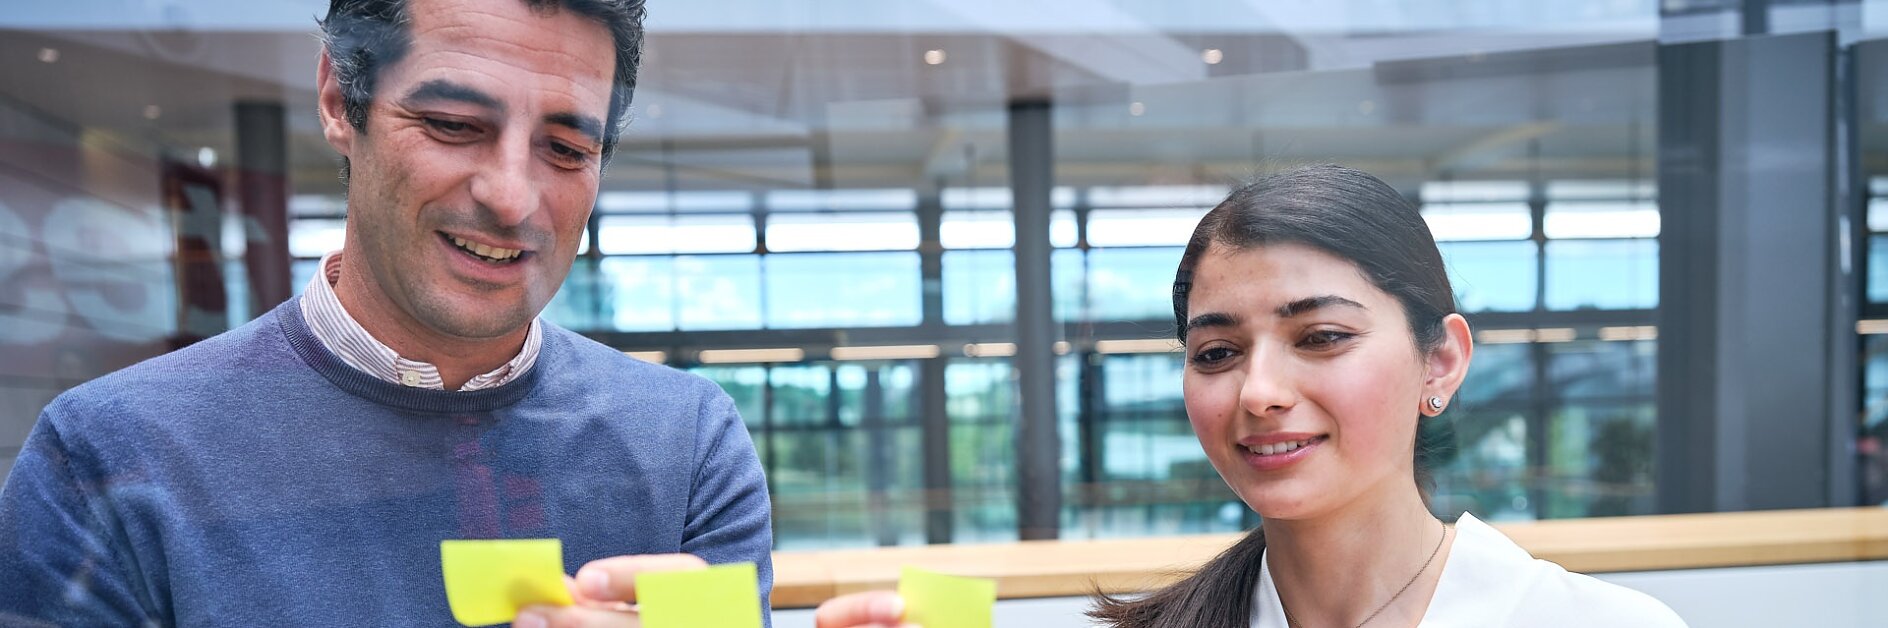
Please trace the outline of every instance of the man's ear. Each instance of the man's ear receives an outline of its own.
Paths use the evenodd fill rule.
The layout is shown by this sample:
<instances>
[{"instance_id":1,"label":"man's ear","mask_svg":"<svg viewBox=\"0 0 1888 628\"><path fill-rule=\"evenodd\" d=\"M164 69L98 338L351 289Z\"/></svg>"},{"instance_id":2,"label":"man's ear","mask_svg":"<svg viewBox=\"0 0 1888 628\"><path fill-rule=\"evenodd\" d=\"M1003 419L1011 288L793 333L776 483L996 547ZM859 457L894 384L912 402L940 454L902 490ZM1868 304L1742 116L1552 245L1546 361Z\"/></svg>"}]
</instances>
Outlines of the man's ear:
<instances>
[{"instance_id":1,"label":"man's ear","mask_svg":"<svg viewBox=\"0 0 1888 628\"><path fill-rule=\"evenodd\" d=\"M324 46L319 54L317 74L318 86L318 115L324 138L343 158L351 158L352 144L358 130L347 120L345 102L340 84L334 73L328 49Z\"/></svg>"},{"instance_id":2,"label":"man's ear","mask_svg":"<svg viewBox=\"0 0 1888 628\"><path fill-rule=\"evenodd\" d=\"M1473 341L1471 332L1465 318L1459 314L1449 314L1443 321L1444 337L1441 343L1426 356L1426 377L1424 387L1424 397L1439 397L1445 402L1450 401L1466 377L1473 351Z\"/></svg>"}]
</instances>

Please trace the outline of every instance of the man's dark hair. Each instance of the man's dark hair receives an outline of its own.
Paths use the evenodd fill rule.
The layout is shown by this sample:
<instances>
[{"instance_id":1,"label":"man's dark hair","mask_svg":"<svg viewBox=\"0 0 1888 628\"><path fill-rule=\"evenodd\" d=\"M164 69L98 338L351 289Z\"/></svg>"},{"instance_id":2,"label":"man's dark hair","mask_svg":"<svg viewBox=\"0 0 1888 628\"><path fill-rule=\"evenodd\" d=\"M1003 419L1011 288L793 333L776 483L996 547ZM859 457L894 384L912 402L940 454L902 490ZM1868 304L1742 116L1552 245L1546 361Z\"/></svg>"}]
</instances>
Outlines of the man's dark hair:
<instances>
[{"instance_id":1,"label":"man's dark hair","mask_svg":"<svg viewBox=\"0 0 1888 628\"><path fill-rule=\"evenodd\" d=\"M407 0L331 0L327 17L318 21L335 78L342 92L345 119L357 130L365 132L367 115L379 73L404 58L409 48L411 19ZM615 49L614 75L607 121L603 130L602 159L606 165L610 159L633 96L644 35L642 25L645 14L644 0L511 0L522 2L543 15L566 9L604 25L610 31ZM341 169L344 183L348 175L345 158Z\"/></svg>"}]
</instances>

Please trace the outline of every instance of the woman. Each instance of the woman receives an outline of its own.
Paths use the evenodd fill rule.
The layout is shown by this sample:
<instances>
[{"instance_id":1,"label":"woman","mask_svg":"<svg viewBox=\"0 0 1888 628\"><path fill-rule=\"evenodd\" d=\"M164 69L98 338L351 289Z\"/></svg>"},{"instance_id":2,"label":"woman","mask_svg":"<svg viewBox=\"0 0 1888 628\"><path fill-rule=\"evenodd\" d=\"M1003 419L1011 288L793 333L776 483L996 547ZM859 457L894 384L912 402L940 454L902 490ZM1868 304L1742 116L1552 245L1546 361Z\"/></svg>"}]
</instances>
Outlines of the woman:
<instances>
[{"instance_id":1,"label":"woman","mask_svg":"<svg viewBox=\"0 0 1888 628\"><path fill-rule=\"evenodd\" d=\"M1426 487L1438 445L1452 439L1436 421L1465 377L1473 350L1469 326L1458 312L1440 253L1419 213L1387 184L1363 172L1336 166L1316 166L1273 175L1241 188L1201 219L1181 260L1173 291L1179 339L1186 348L1184 395L1188 417L1209 460L1232 489L1263 518L1263 525L1186 579L1143 597L1101 597L1090 615L1103 625L1125 628L1181 627L1232 628L1467 626L1684 626L1682 620L1654 598L1534 559L1496 530L1466 513L1453 527L1437 519L1426 506ZM897 596L878 592L834 599L818 612L822 628L897 623Z\"/></svg>"}]
</instances>

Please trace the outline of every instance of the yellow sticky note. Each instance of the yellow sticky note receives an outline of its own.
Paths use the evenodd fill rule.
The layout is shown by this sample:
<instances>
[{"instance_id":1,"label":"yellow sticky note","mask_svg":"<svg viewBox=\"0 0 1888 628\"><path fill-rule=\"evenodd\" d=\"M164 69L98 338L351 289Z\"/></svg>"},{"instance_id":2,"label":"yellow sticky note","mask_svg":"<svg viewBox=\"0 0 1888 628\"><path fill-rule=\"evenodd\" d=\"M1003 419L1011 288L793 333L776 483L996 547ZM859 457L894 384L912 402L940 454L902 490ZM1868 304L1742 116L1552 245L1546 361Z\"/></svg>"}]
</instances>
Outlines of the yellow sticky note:
<instances>
[{"instance_id":1,"label":"yellow sticky note","mask_svg":"<svg viewBox=\"0 0 1888 628\"><path fill-rule=\"evenodd\" d=\"M642 628L760 628L762 624L756 565L752 563L731 563L697 570L641 573L637 574L635 586Z\"/></svg>"},{"instance_id":2,"label":"yellow sticky note","mask_svg":"<svg viewBox=\"0 0 1888 628\"><path fill-rule=\"evenodd\" d=\"M574 603L565 585L561 541L557 539L508 539L504 540L444 540L440 547L444 584L453 617L465 626L483 626L513 621L521 607L537 604L567 606Z\"/></svg>"},{"instance_id":3,"label":"yellow sticky note","mask_svg":"<svg viewBox=\"0 0 1888 628\"><path fill-rule=\"evenodd\" d=\"M917 624L927 628L991 628L996 597L996 582L990 579L950 576L905 566L901 573L899 593L906 603L905 622Z\"/></svg>"}]
</instances>

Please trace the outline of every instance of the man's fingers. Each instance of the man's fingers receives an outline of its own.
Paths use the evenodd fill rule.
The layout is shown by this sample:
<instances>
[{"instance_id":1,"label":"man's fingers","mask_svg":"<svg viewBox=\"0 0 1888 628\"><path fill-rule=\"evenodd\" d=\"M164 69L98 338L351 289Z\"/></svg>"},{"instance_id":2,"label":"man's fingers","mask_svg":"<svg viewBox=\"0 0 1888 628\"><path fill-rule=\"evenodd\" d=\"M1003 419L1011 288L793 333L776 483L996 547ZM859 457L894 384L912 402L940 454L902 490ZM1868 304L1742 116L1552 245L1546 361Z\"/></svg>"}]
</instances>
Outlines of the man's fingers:
<instances>
[{"instance_id":1,"label":"man's fingers","mask_svg":"<svg viewBox=\"0 0 1888 628\"><path fill-rule=\"evenodd\" d=\"M577 589L585 599L596 601L616 601L632 603L636 602L635 585L636 575L645 572L680 571L706 568L709 564L696 556L685 554L619 556L593 561L580 568L576 576Z\"/></svg>"},{"instance_id":2,"label":"man's fingers","mask_svg":"<svg viewBox=\"0 0 1888 628\"><path fill-rule=\"evenodd\" d=\"M514 628L640 628L640 622L635 614L577 606L565 607L543 606L532 606L523 609L512 624Z\"/></svg>"},{"instance_id":3,"label":"man's fingers","mask_svg":"<svg viewBox=\"0 0 1888 628\"><path fill-rule=\"evenodd\" d=\"M816 611L815 618L817 628L856 628L875 625L892 626L900 624L905 606L903 599L893 591L870 591L842 596L823 602Z\"/></svg>"}]
</instances>

